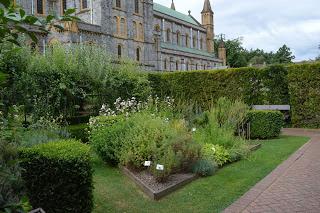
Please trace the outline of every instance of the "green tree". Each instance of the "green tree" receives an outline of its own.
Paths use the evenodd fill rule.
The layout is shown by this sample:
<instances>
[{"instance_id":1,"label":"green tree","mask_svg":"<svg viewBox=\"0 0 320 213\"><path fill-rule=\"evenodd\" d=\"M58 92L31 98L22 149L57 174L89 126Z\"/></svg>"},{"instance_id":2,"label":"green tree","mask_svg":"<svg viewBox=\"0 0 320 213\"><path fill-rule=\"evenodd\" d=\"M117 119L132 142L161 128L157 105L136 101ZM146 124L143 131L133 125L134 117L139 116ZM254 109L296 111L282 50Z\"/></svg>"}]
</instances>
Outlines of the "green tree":
<instances>
[{"instance_id":1,"label":"green tree","mask_svg":"<svg viewBox=\"0 0 320 213\"><path fill-rule=\"evenodd\" d=\"M272 62L275 63L281 63L279 64L288 63L292 63L292 60L296 58L295 57L291 51L290 48L285 45L283 45L283 46L279 48L279 49L275 54Z\"/></svg>"},{"instance_id":2,"label":"green tree","mask_svg":"<svg viewBox=\"0 0 320 213\"><path fill-rule=\"evenodd\" d=\"M225 44L226 51L227 57L227 64L229 67L233 67L235 68L239 67L243 67L247 66L248 62L246 57L246 53L247 51L242 47L242 43L241 38L234 39L230 40L225 40L225 42L223 38L220 34L215 40L215 51L218 52L218 48L221 42L224 42Z\"/></svg>"},{"instance_id":3,"label":"green tree","mask_svg":"<svg viewBox=\"0 0 320 213\"><path fill-rule=\"evenodd\" d=\"M316 61L320 61L320 53L315 59ZM318 49L320 50L320 45L319 43Z\"/></svg>"},{"instance_id":4,"label":"green tree","mask_svg":"<svg viewBox=\"0 0 320 213\"><path fill-rule=\"evenodd\" d=\"M31 31L31 27L39 31L47 33L53 28L63 30L63 28L60 22L80 20L78 18L72 15L75 11L75 9L70 9L66 10L63 16L59 16L49 15L47 17L41 18L37 17L33 15L27 15L24 9L14 5L13 0L0 0L0 45L6 42L10 42L19 45L19 37L21 34L25 34L29 36L34 42L37 42L37 38L33 29Z\"/></svg>"}]
</instances>

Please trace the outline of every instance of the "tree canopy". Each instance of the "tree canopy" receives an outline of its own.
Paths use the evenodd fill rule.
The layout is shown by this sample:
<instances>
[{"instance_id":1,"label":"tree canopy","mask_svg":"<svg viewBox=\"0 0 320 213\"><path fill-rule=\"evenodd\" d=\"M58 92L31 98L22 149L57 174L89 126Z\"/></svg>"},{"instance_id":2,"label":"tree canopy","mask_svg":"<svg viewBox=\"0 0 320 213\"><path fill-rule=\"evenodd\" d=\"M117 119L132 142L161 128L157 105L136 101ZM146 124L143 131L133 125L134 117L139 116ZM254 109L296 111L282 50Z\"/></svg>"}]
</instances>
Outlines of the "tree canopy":
<instances>
[{"instance_id":1,"label":"tree canopy","mask_svg":"<svg viewBox=\"0 0 320 213\"><path fill-rule=\"evenodd\" d=\"M66 10L63 16L49 15L46 17L39 17L32 15L26 14L25 10L14 4L12 0L0 0L0 44L7 42L10 42L19 45L19 35L24 34L28 35L36 43L37 38L34 31L39 31L48 33L52 28L63 30L61 23L66 21L70 21L79 20L78 18L72 15L75 11L75 9L70 9Z\"/></svg>"},{"instance_id":2,"label":"tree canopy","mask_svg":"<svg viewBox=\"0 0 320 213\"><path fill-rule=\"evenodd\" d=\"M277 52L266 52L261 49L252 49L248 50L243 47L242 40L241 38L231 39L223 39L221 35L215 39L215 47L216 47L215 51L218 52L218 47L221 42L224 42L226 48L227 58L227 65L231 67L245 67L251 65L255 66L256 65L273 64L277 64L292 63L292 61L295 57L288 46L284 45L279 48Z\"/></svg>"}]
</instances>

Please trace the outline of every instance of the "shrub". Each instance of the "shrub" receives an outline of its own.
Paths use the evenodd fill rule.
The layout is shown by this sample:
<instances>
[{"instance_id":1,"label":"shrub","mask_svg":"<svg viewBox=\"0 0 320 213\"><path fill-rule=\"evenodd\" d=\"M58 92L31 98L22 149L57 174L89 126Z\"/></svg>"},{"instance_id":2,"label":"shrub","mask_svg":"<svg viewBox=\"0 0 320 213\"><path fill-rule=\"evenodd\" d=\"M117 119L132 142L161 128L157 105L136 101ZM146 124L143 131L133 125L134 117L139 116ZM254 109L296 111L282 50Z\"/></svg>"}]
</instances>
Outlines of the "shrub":
<instances>
[{"instance_id":1,"label":"shrub","mask_svg":"<svg viewBox=\"0 0 320 213\"><path fill-rule=\"evenodd\" d=\"M87 143L89 140L88 129L88 125L86 124L79 124L77 125L71 125L67 127L67 131L70 133L70 137L74 138L78 140L80 140L84 143Z\"/></svg>"},{"instance_id":2,"label":"shrub","mask_svg":"<svg viewBox=\"0 0 320 213\"><path fill-rule=\"evenodd\" d=\"M243 103L239 101L231 101L225 98L220 98L218 101L216 106L212 108L206 113L208 117L208 124L203 127L198 129L194 134L194 137L197 142L206 144L215 144L223 146L228 149L240 146L246 142L240 137L236 137L235 133L246 119L245 118L247 111L248 107Z\"/></svg>"},{"instance_id":3,"label":"shrub","mask_svg":"<svg viewBox=\"0 0 320 213\"><path fill-rule=\"evenodd\" d=\"M250 137L254 139L268 139L277 137L280 135L281 129L283 125L283 115L281 112L277 111L265 111L253 110L248 113L248 121L250 124Z\"/></svg>"},{"instance_id":4,"label":"shrub","mask_svg":"<svg viewBox=\"0 0 320 213\"><path fill-rule=\"evenodd\" d=\"M290 96L291 111L292 119L291 119L293 127L320 128L320 109L319 105L320 101L320 63L314 63L316 64L293 65L288 67L288 77Z\"/></svg>"},{"instance_id":5,"label":"shrub","mask_svg":"<svg viewBox=\"0 0 320 213\"><path fill-rule=\"evenodd\" d=\"M25 205L23 199L24 194L25 196L25 190L21 176L21 169L19 166L17 146L15 144L5 141L0 138L0 212L26 212L31 209L25 209Z\"/></svg>"},{"instance_id":6,"label":"shrub","mask_svg":"<svg viewBox=\"0 0 320 213\"><path fill-rule=\"evenodd\" d=\"M103 103L112 104L112 101L119 97L128 98L134 96L142 100L146 99L151 92L147 75L141 72L136 64L129 61L122 63L112 63L112 59L107 50L96 46L76 45L67 46L59 45L55 45L47 49L46 54L38 53L32 53L28 47L22 48L18 51L10 51L11 53L4 56L0 55L0 70L9 75L6 89L3 90L4 96L7 106L18 105L25 105L28 114L33 114L35 119L48 114L52 116L64 115L65 118L74 116L79 114L79 112L96 113Z\"/></svg>"},{"instance_id":7,"label":"shrub","mask_svg":"<svg viewBox=\"0 0 320 213\"><path fill-rule=\"evenodd\" d=\"M186 102L191 101L200 105L205 109L209 109L212 103L214 103L221 97L226 97L233 100L242 99L247 105L258 104L288 104L288 85L286 82L287 71L285 65L274 65L266 68L255 68L251 67L222 70L181 72L167 73L150 73L149 77L154 93L163 96L170 96L176 99L181 99Z\"/></svg>"},{"instance_id":8,"label":"shrub","mask_svg":"<svg viewBox=\"0 0 320 213\"><path fill-rule=\"evenodd\" d=\"M25 182L29 199L31 204L34 208L41 207L47 212L83 212L87 213L92 211L93 205L93 200L92 189L93 191L92 175L93 171L91 165L90 152L90 148L86 145L74 140L66 140L64 141L54 142L38 145L31 148L24 148L20 150L21 166L23 168L22 177Z\"/></svg>"},{"instance_id":9,"label":"shrub","mask_svg":"<svg viewBox=\"0 0 320 213\"><path fill-rule=\"evenodd\" d=\"M205 144L202 149L202 157L203 159L208 160L212 162L216 162L218 164L216 165L222 166L226 163L230 161L230 154L227 149L222 146L219 145Z\"/></svg>"},{"instance_id":10,"label":"shrub","mask_svg":"<svg viewBox=\"0 0 320 213\"><path fill-rule=\"evenodd\" d=\"M193 173L197 174L197 175L205 177L207 176L211 176L215 173L217 169L217 165L212 161L206 160L198 160L193 166L193 170L192 168Z\"/></svg>"},{"instance_id":11,"label":"shrub","mask_svg":"<svg viewBox=\"0 0 320 213\"><path fill-rule=\"evenodd\" d=\"M144 166L143 165L144 161L148 160L152 160L158 148L160 148L169 144L171 145L180 137L186 134L187 130L184 125L183 121L169 121L165 118L157 117L151 114L147 113L137 113L128 118L127 122L130 124L126 131L125 137L123 137L123 145L121 150L120 157L121 164L138 169Z\"/></svg>"}]
</instances>

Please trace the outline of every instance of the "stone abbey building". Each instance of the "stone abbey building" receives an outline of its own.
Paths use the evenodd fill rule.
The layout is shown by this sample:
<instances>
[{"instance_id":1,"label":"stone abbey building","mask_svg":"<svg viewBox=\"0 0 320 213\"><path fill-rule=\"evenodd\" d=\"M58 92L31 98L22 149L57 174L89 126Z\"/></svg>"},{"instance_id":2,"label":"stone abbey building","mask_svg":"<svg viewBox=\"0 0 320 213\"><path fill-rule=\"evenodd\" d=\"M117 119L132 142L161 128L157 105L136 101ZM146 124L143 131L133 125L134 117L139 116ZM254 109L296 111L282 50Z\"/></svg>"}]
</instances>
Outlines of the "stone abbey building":
<instances>
[{"instance_id":1,"label":"stone abbey building","mask_svg":"<svg viewBox=\"0 0 320 213\"><path fill-rule=\"evenodd\" d=\"M216 69L225 66L226 57L224 47L220 46L218 57L214 54L214 13L211 7L209 0L205 0L202 12L202 19L201 24L192 16L190 10L188 15L176 11L173 0L170 8L156 3L151 0L15 0L16 4L22 6L28 13L40 16L51 14L63 14L66 9L71 8L77 8L77 15L82 21L75 23L66 23L64 32L54 32L47 35L40 35L39 46L44 49L47 44L56 43L75 43L96 44L108 49L112 54L121 58L127 58L134 59L140 63L146 70L169 71L182 70L197 70Z\"/></svg>"}]
</instances>

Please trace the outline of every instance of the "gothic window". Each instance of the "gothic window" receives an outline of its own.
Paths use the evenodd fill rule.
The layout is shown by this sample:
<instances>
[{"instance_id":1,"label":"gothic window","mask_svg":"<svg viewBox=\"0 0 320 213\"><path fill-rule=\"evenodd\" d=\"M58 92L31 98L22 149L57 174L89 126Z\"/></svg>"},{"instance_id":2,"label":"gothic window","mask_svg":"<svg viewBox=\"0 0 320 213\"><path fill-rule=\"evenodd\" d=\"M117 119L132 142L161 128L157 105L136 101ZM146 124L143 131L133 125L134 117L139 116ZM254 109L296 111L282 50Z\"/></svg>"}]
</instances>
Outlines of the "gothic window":
<instances>
[{"instance_id":1,"label":"gothic window","mask_svg":"<svg viewBox=\"0 0 320 213\"><path fill-rule=\"evenodd\" d=\"M138 33L137 24L134 20L133 22L133 32L134 36L133 34L134 38L134 39L138 39Z\"/></svg>"},{"instance_id":2,"label":"gothic window","mask_svg":"<svg viewBox=\"0 0 320 213\"><path fill-rule=\"evenodd\" d=\"M81 7L82 11L83 9L87 9L88 7L88 0L81 0Z\"/></svg>"},{"instance_id":3,"label":"gothic window","mask_svg":"<svg viewBox=\"0 0 320 213\"><path fill-rule=\"evenodd\" d=\"M144 33L143 24L141 23L139 23L139 27L138 31L139 35L139 40L142 40L140 41L144 40Z\"/></svg>"},{"instance_id":4,"label":"gothic window","mask_svg":"<svg viewBox=\"0 0 320 213\"><path fill-rule=\"evenodd\" d=\"M140 62L141 50L142 49L138 48L136 50L136 59L139 63Z\"/></svg>"},{"instance_id":5,"label":"gothic window","mask_svg":"<svg viewBox=\"0 0 320 213\"><path fill-rule=\"evenodd\" d=\"M164 70L167 70L167 59L165 59L164 62Z\"/></svg>"},{"instance_id":6,"label":"gothic window","mask_svg":"<svg viewBox=\"0 0 320 213\"><path fill-rule=\"evenodd\" d=\"M193 48L197 48L197 40L195 35L193 38Z\"/></svg>"},{"instance_id":7,"label":"gothic window","mask_svg":"<svg viewBox=\"0 0 320 213\"><path fill-rule=\"evenodd\" d=\"M135 8L135 13L139 13L139 0L135 0L135 6L134 4Z\"/></svg>"},{"instance_id":8,"label":"gothic window","mask_svg":"<svg viewBox=\"0 0 320 213\"><path fill-rule=\"evenodd\" d=\"M116 0L116 7L121 8L121 0Z\"/></svg>"},{"instance_id":9,"label":"gothic window","mask_svg":"<svg viewBox=\"0 0 320 213\"><path fill-rule=\"evenodd\" d=\"M167 29L166 38L167 42L171 42L171 30L169 29Z\"/></svg>"},{"instance_id":10,"label":"gothic window","mask_svg":"<svg viewBox=\"0 0 320 213\"><path fill-rule=\"evenodd\" d=\"M120 25L119 20L117 16L114 16L113 21L114 34L117 35L119 35L120 30L118 29L120 29Z\"/></svg>"},{"instance_id":11,"label":"gothic window","mask_svg":"<svg viewBox=\"0 0 320 213\"><path fill-rule=\"evenodd\" d=\"M62 0L62 4L61 2L62 6L61 4L62 14L64 14L64 13L67 9L67 0Z\"/></svg>"},{"instance_id":12,"label":"gothic window","mask_svg":"<svg viewBox=\"0 0 320 213\"><path fill-rule=\"evenodd\" d=\"M118 55L119 60L122 56L122 46L120 45L118 45L117 49Z\"/></svg>"},{"instance_id":13,"label":"gothic window","mask_svg":"<svg viewBox=\"0 0 320 213\"><path fill-rule=\"evenodd\" d=\"M126 36L126 20L123 18L121 18L120 24L120 28L121 34L122 36Z\"/></svg>"},{"instance_id":14,"label":"gothic window","mask_svg":"<svg viewBox=\"0 0 320 213\"><path fill-rule=\"evenodd\" d=\"M46 0L37 0L36 4L37 8L37 14L43 15L44 13L44 8L45 6L44 1Z\"/></svg>"},{"instance_id":15,"label":"gothic window","mask_svg":"<svg viewBox=\"0 0 320 213\"><path fill-rule=\"evenodd\" d=\"M186 34L186 39L185 43L186 47L189 47L189 40L190 38L188 34Z\"/></svg>"},{"instance_id":16,"label":"gothic window","mask_svg":"<svg viewBox=\"0 0 320 213\"><path fill-rule=\"evenodd\" d=\"M178 30L176 34L177 45L181 45L181 34Z\"/></svg>"}]
</instances>

